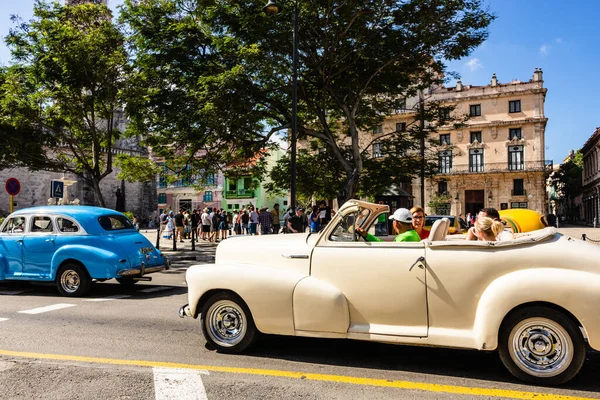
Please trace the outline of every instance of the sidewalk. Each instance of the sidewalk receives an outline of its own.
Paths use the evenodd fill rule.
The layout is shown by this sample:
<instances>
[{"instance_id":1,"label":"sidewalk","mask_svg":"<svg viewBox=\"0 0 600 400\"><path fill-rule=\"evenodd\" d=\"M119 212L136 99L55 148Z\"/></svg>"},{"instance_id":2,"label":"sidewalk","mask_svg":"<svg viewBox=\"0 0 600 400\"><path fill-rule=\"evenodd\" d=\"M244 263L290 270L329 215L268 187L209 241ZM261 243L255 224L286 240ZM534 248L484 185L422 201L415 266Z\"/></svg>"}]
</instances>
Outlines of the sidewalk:
<instances>
[{"instance_id":1,"label":"sidewalk","mask_svg":"<svg viewBox=\"0 0 600 400\"><path fill-rule=\"evenodd\" d=\"M582 239L582 235L586 234L586 239L592 243L600 242L600 227L594 228L589 226L569 225L568 224L563 226L562 225L556 230L560 233L566 236L569 236L578 239Z\"/></svg>"},{"instance_id":2,"label":"sidewalk","mask_svg":"<svg viewBox=\"0 0 600 400\"><path fill-rule=\"evenodd\" d=\"M177 250L173 251L173 240L162 238L160 238L159 248L161 252L167 256L171 261L192 260L207 262L214 262L214 259L217 243L212 243L201 239L195 243L195 250L192 250L192 245L191 240L187 239L182 243L177 241L176 246ZM141 229L140 231L152 244L156 246L157 236L157 229Z\"/></svg>"}]
</instances>

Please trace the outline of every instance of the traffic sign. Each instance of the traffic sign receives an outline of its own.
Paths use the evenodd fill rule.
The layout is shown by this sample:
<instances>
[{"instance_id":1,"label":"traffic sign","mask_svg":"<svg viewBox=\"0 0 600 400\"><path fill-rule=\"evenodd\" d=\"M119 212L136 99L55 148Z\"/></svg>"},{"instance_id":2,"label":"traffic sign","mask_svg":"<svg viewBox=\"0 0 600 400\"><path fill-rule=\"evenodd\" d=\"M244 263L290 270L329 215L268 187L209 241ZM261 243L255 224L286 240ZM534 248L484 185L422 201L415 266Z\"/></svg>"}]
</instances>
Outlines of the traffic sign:
<instances>
[{"instance_id":1,"label":"traffic sign","mask_svg":"<svg viewBox=\"0 0 600 400\"><path fill-rule=\"evenodd\" d=\"M52 180L51 183L51 197L56 198L63 198L64 194L64 182L62 181L56 180Z\"/></svg>"},{"instance_id":2,"label":"traffic sign","mask_svg":"<svg viewBox=\"0 0 600 400\"><path fill-rule=\"evenodd\" d=\"M20 182L15 178L10 178L6 181L5 188L6 190L9 195L13 196L17 195L20 191Z\"/></svg>"}]
</instances>

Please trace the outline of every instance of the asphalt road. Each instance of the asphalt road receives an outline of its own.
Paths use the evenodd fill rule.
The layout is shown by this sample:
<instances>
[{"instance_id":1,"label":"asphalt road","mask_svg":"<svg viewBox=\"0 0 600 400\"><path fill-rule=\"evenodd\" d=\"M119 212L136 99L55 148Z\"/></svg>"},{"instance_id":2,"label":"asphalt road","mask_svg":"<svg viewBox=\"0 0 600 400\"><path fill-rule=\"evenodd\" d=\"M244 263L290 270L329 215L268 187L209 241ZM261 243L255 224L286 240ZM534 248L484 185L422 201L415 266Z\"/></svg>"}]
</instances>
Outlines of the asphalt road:
<instances>
[{"instance_id":1,"label":"asphalt road","mask_svg":"<svg viewBox=\"0 0 600 400\"><path fill-rule=\"evenodd\" d=\"M88 297L79 299L59 297L54 287L16 283L0 284L0 399L349 399L422 399L519 398L528 399L581 398L600 398L600 353L590 352L583 371L576 381L562 388L535 387L521 384L506 371L495 353L398 346L350 341L267 336L245 355L223 355L207 349L197 320L177 317L178 307L186 303L184 273L188 266L198 261L180 261L169 271L154 275L154 281L141 283L132 289L126 289L114 281L95 284Z\"/></svg>"}]
</instances>

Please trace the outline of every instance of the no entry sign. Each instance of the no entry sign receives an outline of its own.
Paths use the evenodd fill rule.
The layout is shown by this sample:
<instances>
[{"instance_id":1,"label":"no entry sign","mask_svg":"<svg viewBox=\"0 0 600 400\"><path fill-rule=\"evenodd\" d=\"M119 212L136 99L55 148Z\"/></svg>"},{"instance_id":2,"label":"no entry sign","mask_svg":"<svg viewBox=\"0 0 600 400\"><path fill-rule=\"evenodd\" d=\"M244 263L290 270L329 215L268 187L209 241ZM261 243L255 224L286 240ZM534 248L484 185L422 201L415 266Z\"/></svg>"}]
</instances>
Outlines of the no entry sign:
<instances>
[{"instance_id":1,"label":"no entry sign","mask_svg":"<svg viewBox=\"0 0 600 400\"><path fill-rule=\"evenodd\" d=\"M9 195L13 196L17 195L20 191L20 182L15 178L9 178L6 182L5 189L6 187L6 191Z\"/></svg>"}]
</instances>

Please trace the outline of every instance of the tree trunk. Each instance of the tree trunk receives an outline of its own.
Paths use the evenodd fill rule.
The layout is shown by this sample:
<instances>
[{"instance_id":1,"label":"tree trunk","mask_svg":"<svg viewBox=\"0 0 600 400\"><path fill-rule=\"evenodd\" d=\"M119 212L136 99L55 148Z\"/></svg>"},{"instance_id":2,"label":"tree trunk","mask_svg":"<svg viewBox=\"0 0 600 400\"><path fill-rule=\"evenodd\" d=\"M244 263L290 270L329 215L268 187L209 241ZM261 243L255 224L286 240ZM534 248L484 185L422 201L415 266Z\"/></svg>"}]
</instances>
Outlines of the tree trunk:
<instances>
[{"instance_id":1,"label":"tree trunk","mask_svg":"<svg viewBox=\"0 0 600 400\"><path fill-rule=\"evenodd\" d=\"M354 198L358 189L359 185L360 177L358 172L356 167L348 177L344 186L344 187L338 194L337 201L338 199L338 206L340 206L350 199Z\"/></svg>"},{"instance_id":2,"label":"tree trunk","mask_svg":"<svg viewBox=\"0 0 600 400\"><path fill-rule=\"evenodd\" d=\"M101 192L99 180L94 176L92 175L90 179L91 182L93 187L95 196L99 206L102 207L106 207L102 192Z\"/></svg>"}]
</instances>

